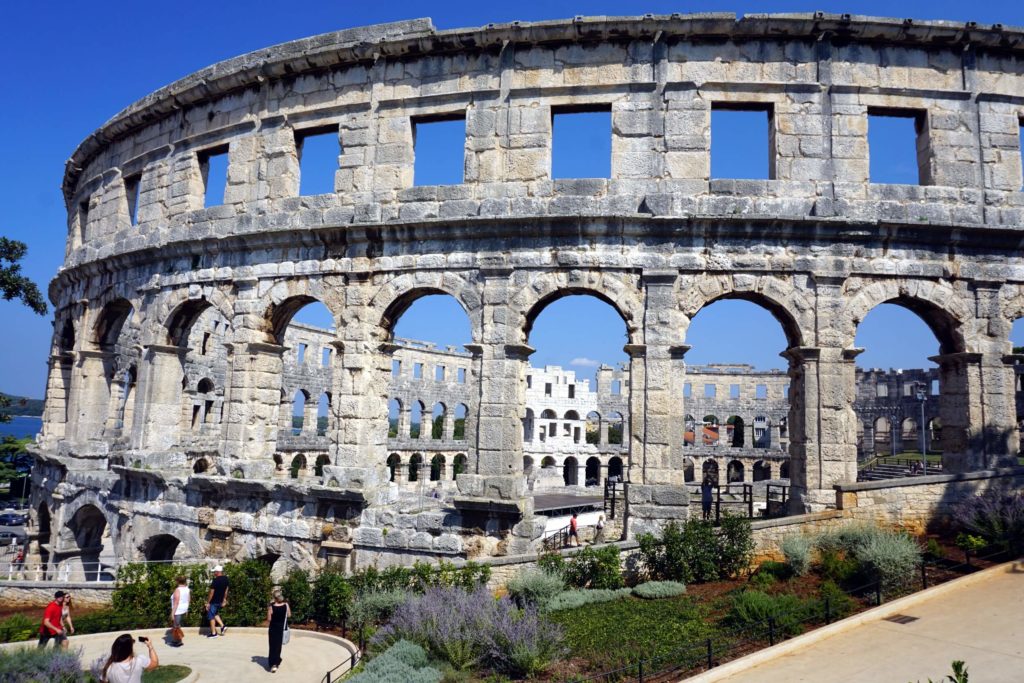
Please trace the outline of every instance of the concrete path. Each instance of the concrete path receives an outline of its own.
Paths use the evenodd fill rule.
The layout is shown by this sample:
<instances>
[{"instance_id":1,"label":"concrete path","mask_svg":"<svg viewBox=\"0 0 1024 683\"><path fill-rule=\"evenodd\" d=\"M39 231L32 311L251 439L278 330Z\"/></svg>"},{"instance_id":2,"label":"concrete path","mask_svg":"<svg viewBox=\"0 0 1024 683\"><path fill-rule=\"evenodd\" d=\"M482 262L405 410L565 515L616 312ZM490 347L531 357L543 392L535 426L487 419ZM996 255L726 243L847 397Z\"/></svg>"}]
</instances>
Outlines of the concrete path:
<instances>
[{"instance_id":1,"label":"concrete path","mask_svg":"<svg viewBox=\"0 0 1024 683\"><path fill-rule=\"evenodd\" d=\"M951 671L950 662L958 659L966 662L971 680L983 683L1019 683L1024 680L1024 563L1012 563L1005 570L989 574L977 582L908 607L900 613L918 619L904 624L875 620L811 645L795 653L781 656L725 679L731 683L820 683L858 681L901 683L944 679Z\"/></svg>"},{"instance_id":2,"label":"concrete path","mask_svg":"<svg viewBox=\"0 0 1024 683\"><path fill-rule=\"evenodd\" d=\"M293 629L290 643L283 647L282 664L277 674L271 674L266 667L268 650L266 628L229 628L225 637L209 638L197 634L195 629L186 629L185 646L177 648L170 647L165 640L167 629L155 629L131 631L134 636L145 635L151 637L161 664L182 664L192 668L201 683L247 683L251 681L283 681L301 683L319 683L327 671L348 660L356 646L339 637ZM87 665L99 657L109 655L111 644L119 633L72 636L70 646L83 648L83 663ZM347 663L332 676L336 677L348 669ZM136 653L145 646L136 643Z\"/></svg>"}]
</instances>

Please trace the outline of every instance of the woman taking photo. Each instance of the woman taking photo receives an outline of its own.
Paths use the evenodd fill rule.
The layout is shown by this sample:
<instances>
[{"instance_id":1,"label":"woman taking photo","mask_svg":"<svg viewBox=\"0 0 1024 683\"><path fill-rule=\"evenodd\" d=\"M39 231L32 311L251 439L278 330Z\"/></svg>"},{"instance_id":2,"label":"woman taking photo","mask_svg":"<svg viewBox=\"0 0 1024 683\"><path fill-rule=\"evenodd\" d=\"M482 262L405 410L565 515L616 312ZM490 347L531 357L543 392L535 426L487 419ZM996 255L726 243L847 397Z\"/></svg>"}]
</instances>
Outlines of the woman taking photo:
<instances>
[{"instance_id":1,"label":"woman taking photo","mask_svg":"<svg viewBox=\"0 0 1024 683\"><path fill-rule=\"evenodd\" d=\"M267 617L269 626L268 628L269 650L268 663L271 673L276 673L282 661L281 652L283 640L287 627L287 622L291 615L289 604L285 601L281 591L276 589L273 593L273 601L268 607Z\"/></svg>"},{"instance_id":2,"label":"woman taking photo","mask_svg":"<svg viewBox=\"0 0 1024 683\"><path fill-rule=\"evenodd\" d=\"M111 653L102 670L101 682L106 683L141 683L143 672L155 669L159 664L159 659L149 639L144 637L138 638L147 648L148 654L135 655L133 650L134 638L128 633L117 637L112 646Z\"/></svg>"}]
</instances>

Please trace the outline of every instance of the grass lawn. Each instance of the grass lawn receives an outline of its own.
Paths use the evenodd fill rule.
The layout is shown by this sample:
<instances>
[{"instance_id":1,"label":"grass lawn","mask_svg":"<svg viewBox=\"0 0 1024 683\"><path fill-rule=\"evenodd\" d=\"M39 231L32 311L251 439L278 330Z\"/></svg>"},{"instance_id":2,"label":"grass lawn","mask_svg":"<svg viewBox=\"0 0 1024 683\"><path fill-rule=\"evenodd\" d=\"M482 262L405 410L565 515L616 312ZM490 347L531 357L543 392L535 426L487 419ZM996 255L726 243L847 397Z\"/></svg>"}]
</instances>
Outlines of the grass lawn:
<instances>
[{"instance_id":1,"label":"grass lawn","mask_svg":"<svg viewBox=\"0 0 1024 683\"><path fill-rule=\"evenodd\" d=\"M142 678L142 683L176 683L189 675L192 671L189 667L181 665L162 665L151 671L144 672Z\"/></svg>"},{"instance_id":2,"label":"grass lawn","mask_svg":"<svg viewBox=\"0 0 1024 683\"><path fill-rule=\"evenodd\" d=\"M571 656L589 660L595 669L610 669L642 657L646 659L674 652L689 643L699 642L715 632L707 607L698 604L694 597L684 595L677 598L646 600L633 597L551 613L551 619L563 626Z\"/></svg>"}]
</instances>

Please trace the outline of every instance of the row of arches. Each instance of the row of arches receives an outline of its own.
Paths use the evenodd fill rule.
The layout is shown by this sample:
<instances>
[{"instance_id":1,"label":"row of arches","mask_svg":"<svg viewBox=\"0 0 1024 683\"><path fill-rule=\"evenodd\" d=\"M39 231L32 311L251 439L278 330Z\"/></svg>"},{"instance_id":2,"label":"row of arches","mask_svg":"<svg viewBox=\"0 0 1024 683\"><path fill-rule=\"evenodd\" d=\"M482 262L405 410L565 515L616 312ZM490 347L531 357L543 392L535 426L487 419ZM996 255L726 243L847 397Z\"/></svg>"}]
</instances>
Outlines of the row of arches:
<instances>
[{"instance_id":1,"label":"row of arches","mask_svg":"<svg viewBox=\"0 0 1024 683\"><path fill-rule=\"evenodd\" d=\"M613 412L603 417L598 411L590 411L582 420L577 410L567 410L560 418L554 409L543 409L538 418L533 408L528 407L523 418L523 439L525 443L537 442L541 443L560 442L576 444L606 445L621 446L624 442L626 420L620 412Z\"/></svg>"},{"instance_id":2,"label":"row of arches","mask_svg":"<svg viewBox=\"0 0 1024 683\"><path fill-rule=\"evenodd\" d=\"M424 478L424 471L428 465L422 453L413 453L404 465L400 453L391 453L388 457L386 462L389 473L389 481L394 483L417 482ZM458 475L467 471L468 459L465 454L458 454L453 457L451 464L451 474L447 473L447 458L442 454L436 454L429 460L429 470L426 474L427 481L440 482L450 479L454 482Z\"/></svg>"},{"instance_id":3,"label":"row of arches","mask_svg":"<svg viewBox=\"0 0 1024 683\"><path fill-rule=\"evenodd\" d=\"M428 414L425 402L418 400L411 400L407 407L400 398L394 397L389 400L388 421L388 439L409 439L453 441L464 441L466 437L466 423L469 413L469 407L464 403L457 403L452 411L444 402L436 401ZM429 429L424 428L424 421L428 421Z\"/></svg>"},{"instance_id":4,"label":"row of arches","mask_svg":"<svg viewBox=\"0 0 1024 683\"><path fill-rule=\"evenodd\" d=\"M780 448L784 439L788 438L788 418L783 417L774 422L770 417L758 414L748 421L738 415L731 415L722 422L716 414L705 415L699 422L691 414L686 414L685 419L684 446L699 446L766 449L771 448Z\"/></svg>"},{"instance_id":5,"label":"row of arches","mask_svg":"<svg viewBox=\"0 0 1024 683\"><path fill-rule=\"evenodd\" d=\"M777 470L774 470L771 461L759 460L749 465L738 459L734 459L725 463L724 480L720 473L720 466L718 461L714 459L706 459L701 463L691 458L685 458L684 463L684 482L698 482L709 481L716 486L722 483L738 483L757 482L775 478L782 479L790 479L790 463L787 459L779 462ZM772 476L775 471L779 472L777 477ZM696 479L699 471L701 480ZM749 480L747 474L749 466L750 475Z\"/></svg>"}]
</instances>

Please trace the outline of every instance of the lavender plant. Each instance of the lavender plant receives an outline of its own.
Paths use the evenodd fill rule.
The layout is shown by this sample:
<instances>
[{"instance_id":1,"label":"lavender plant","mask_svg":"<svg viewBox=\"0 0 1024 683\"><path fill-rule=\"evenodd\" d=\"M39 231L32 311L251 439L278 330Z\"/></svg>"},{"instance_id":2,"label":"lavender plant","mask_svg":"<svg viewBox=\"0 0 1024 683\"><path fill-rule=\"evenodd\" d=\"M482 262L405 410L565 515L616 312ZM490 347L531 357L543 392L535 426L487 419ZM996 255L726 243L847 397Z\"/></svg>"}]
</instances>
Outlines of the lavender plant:
<instances>
[{"instance_id":1,"label":"lavender plant","mask_svg":"<svg viewBox=\"0 0 1024 683\"><path fill-rule=\"evenodd\" d=\"M1016 557L1024 552L1024 496L1020 492L991 489L980 496L966 499L954 507L953 516L957 523L967 531L980 536L991 543L998 545Z\"/></svg>"},{"instance_id":2,"label":"lavender plant","mask_svg":"<svg viewBox=\"0 0 1024 683\"><path fill-rule=\"evenodd\" d=\"M0 681L7 683L86 683L86 675L81 662L81 650L40 649L35 647L19 648L0 650Z\"/></svg>"},{"instance_id":3,"label":"lavender plant","mask_svg":"<svg viewBox=\"0 0 1024 683\"><path fill-rule=\"evenodd\" d=\"M503 599L496 602L495 619L488 634L488 659L491 666L500 672L515 678L531 677L544 671L550 663L564 653L563 634L560 626L541 618L534 606L519 610L508 600Z\"/></svg>"}]
</instances>

